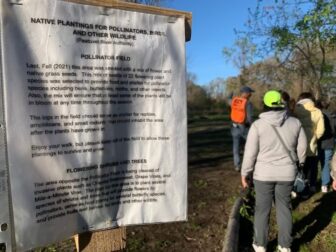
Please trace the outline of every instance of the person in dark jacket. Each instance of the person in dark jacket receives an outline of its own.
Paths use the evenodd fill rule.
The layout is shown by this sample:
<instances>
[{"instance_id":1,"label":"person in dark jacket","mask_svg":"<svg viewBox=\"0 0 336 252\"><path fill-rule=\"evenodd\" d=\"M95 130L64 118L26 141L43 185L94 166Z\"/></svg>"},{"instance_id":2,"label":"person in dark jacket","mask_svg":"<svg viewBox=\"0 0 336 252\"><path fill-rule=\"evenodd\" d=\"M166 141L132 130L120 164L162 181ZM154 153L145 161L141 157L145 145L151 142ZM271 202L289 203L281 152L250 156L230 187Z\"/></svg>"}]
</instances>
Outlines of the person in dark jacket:
<instances>
[{"instance_id":1,"label":"person in dark jacket","mask_svg":"<svg viewBox=\"0 0 336 252\"><path fill-rule=\"evenodd\" d=\"M321 174L321 189L322 193L328 193L328 187L330 183L330 162L332 158L334 150L335 128L336 124L335 123L335 119L328 110L329 104L326 100L318 100L316 103L316 107L320 109L323 112L325 130L323 135L318 141L318 156L320 164L322 169Z\"/></svg>"},{"instance_id":2,"label":"person in dark jacket","mask_svg":"<svg viewBox=\"0 0 336 252\"><path fill-rule=\"evenodd\" d=\"M295 99L291 98L289 94L287 94L289 93L283 90L279 90L280 94L281 92L281 97L283 102L285 105L285 106L288 116L293 116L295 107Z\"/></svg>"}]
</instances>

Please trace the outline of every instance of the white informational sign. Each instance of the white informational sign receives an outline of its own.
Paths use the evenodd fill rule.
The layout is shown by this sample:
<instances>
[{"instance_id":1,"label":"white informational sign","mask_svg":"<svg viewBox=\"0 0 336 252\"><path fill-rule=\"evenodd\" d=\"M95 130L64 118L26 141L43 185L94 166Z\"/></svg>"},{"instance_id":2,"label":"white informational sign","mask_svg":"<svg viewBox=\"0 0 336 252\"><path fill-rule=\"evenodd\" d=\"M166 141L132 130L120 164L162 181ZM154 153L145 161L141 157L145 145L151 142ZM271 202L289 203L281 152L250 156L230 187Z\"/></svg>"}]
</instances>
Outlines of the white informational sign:
<instances>
[{"instance_id":1,"label":"white informational sign","mask_svg":"<svg viewBox=\"0 0 336 252\"><path fill-rule=\"evenodd\" d=\"M18 5L9 0L1 0L1 40L3 84L9 173L16 247L19 251L64 239L77 233L126 225L178 221L186 220L187 198L187 151L184 18L178 18L84 5L52 0L23 0Z\"/></svg>"}]
</instances>

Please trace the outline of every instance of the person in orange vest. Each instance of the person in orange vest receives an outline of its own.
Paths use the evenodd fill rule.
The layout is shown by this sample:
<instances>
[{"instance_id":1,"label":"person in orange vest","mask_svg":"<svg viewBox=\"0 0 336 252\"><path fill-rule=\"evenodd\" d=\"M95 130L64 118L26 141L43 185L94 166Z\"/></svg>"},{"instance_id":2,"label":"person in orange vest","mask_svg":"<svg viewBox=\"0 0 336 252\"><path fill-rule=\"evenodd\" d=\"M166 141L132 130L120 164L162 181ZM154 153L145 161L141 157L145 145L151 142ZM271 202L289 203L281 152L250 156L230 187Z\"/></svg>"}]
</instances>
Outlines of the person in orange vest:
<instances>
[{"instance_id":1,"label":"person in orange vest","mask_svg":"<svg viewBox=\"0 0 336 252\"><path fill-rule=\"evenodd\" d=\"M241 162L240 155L240 150L241 142L246 140L248 130L253 120L253 108L251 103L249 100L254 90L247 86L243 86L240 90L240 95L232 98L230 103L231 109L231 115L232 126L231 131L233 143L233 155L235 170L240 171Z\"/></svg>"}]
</instances>

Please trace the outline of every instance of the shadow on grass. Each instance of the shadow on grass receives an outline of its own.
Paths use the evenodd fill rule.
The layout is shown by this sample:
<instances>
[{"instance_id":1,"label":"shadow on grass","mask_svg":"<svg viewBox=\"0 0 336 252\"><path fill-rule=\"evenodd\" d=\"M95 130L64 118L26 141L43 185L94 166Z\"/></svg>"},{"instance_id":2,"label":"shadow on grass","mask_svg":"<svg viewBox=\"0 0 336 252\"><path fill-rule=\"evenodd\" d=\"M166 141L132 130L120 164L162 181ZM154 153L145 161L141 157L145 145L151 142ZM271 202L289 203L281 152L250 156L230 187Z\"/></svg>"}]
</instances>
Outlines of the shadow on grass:
<instances>
[{"instance_id":1,"label":"shadow on grass","mask_svg":"<svg viewBox=\"0 0 336 252\"><path fill-rule=\"evenodd\" d=\"M230 153L226 155L222 155L212 158L202 158L194 160L189 160L189 166L193 168L211 167L216 166L223 164L229 160L233 158L232 157L231 153Z\"/></svg>"},{"instance_id":2,"label":"shadow on grass","mask_svg":"<svg viewBox=\"0 0 336 252\"><path fill-rule=\"evenodd\" d=\"M223 128L225 127L218 129L207 129L197 132L188 134L189 142L189 147L194 148L198 147L201 148L210 144L213 145L221 145L226 144L224 145L231 144L232 142L229 128Z\"/></svg>"},{"instance_id":3,"label":"shadow on grass","mask_svg":"<svg viewBox=\"0 0 336 252\"><path fill-rule=\"evenodd\" d=\"M246 218L242 217L240 220L239 240L239 244L238 249L239 252L254 252L253 247L252 249L253 237L253 223L249 220Z\"/></svg>"},{"instance_id":4,"label":"shadow on grass","mask_svg":"<svg viewBox=\"0 0 336 252\"><path fill-rule=\"evenodd\" d=\"M199 127L197 131L197 129L191 132L189 132L188 137L194 142L202 141L203 140L205 136L209 136L212 138L214 138L218 136L227 137L231 137L230 131L230 127L221 126L216 128L208 127Z\"/></svg>"},{"instance_id":5,"label":"shadow on grass","mask_svg":"<svg viewBox=\"0 0 336 252\"><path fill-rule=\"evenodd\" d=\"M336 197L335 193L329 193L324 195L319 199L315 202L319 203L311 212L300 220L294 223L293 231L295 239L294 239L292 248L294 252L299 250L300 246L313 240L315 236L325 229L329 225L332 220L332 216L336 210Z\"/></svg>"},{"instance_id":6,"label":"shadow on grass","mask_svg":"<svg viewBox=\"0 0 336 252\"><path fill-rule=\"evenodd\" d=\"M255 205L255 195L253 186L251 186L244 190L241 190L240 195L240 196L243 200L243 203L240 209L240 217L239 240L238 251L241 252L250 252L254 251L252 247L253 239L254 228L253 224Z\"/></svg>"},{"instance_id":7,"label":"shadow on grass","mask_svg":"<svg viewBox=\"0 0 336 252\"><path fill-rule=\"evenodd\" d=\"M336 210L336 195L333 193L329 193L324 195L319 199L318 199L313 203L319 203L311 212L298 221L294 222L293 229L293 237L292 252L299 252L301 246L313 241L315 237L329 225L332 220L332 216ZM268 243L268 251L275 251L277 244L277 239L274 239ZM300 204L308 200L298 198L293 201L294 209Z\"/></svg>"}]
</instances>

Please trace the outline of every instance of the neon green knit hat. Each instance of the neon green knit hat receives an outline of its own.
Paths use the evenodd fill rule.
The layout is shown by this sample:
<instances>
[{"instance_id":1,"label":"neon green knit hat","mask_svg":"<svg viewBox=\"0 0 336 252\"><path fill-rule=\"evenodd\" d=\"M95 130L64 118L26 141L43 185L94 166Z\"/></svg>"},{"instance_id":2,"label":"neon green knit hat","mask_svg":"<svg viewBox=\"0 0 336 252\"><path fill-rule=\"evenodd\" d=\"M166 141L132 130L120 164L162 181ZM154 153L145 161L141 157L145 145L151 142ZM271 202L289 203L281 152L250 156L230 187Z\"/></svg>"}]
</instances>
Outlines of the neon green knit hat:
<instances>
[{"instance_id":1,"label":"neon green knit hat","mask_svg":"<svg viewBox=\"0 0 336 252\"><path fill-rule=\"evenodd\" d=\"M280 92L273 90L266 92L263 99L264 103L267 107L274 108L282 108L286 106L282 103L281 95Z\"/></svg>"}]
</instances>

